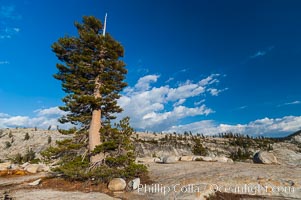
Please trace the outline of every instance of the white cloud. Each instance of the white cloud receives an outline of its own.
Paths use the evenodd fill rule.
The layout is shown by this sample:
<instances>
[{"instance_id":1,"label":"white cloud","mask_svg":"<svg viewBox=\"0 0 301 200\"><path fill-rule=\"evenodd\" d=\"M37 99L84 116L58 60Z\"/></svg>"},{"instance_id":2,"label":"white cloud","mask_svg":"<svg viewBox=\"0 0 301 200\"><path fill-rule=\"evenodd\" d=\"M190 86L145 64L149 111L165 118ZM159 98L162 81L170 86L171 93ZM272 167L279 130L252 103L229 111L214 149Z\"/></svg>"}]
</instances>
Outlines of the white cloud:
<instances>
[{"instance_id":1,"label":"white cloud","mask_svg":"<svg viewBox=\"0 0 301 200\"><path fill-rule=\"evenodd\" d=\"M202 100L195 102L194 103L195 106L197 106L202 104L207 100L203 99Z\"/></svg>"},{"instance_id":2,"label":"white cloud","mask_svg":"<svg viewBox=\"0 0 301 200\"><path fill-rule=\"evenodd\" d=\"M228 90L228 88L220 89L212 88L208 88L207 91L213 96L217 96L222 92Z\"/></svg>"},{"instance_id":3,"label":"white cloud","mask_svg":"<svg viewBox=\"0 0 301 200\"><path fill-rule=\"evenodd\" d=\"M13 28L7 27L6 28L2 30L0 28L0 39L10 39L15 35L19 33L21 29L16 27Z\"/></svg>"},{"instance_id":4,"label":"white cloud","mask_svg":"<svg viewBox=\"0 0 301 200\"><path fill-rule=\"evenodd\" d=\"M214 85L220 81L218 79L220 75L216 74L213 74L209 76L197 81L188 80L176 86L166 85L157 87L152 85L158 81L160 75L148 75L140 78L133 87L127 87L118 102L118 104L125 110L117 116L119 119L125 116L130 116L131 120L131 125L136 129L152 130L157 131L164 130L173 125L177 124L179 120L195 116L207 116L215 111L204 104L206 95L211 93L206 89L210 88L214 89ZM0 119L0 127L19 126L34 126L46 128L51 124L54 125L60 125L57 121L58 118L66 113L56 107L34 110L35 117L21 116L5 116ZM194 104L196 98L200 99L200 95L203 100Z\"/></svg>"},{"instance_id":5,"label":"white cloud","mask_svg":"<svg viewBox=\"0 0 301 200\"><path fill-rule=\"evenodd\" d=\"M202 105L202 106L194 108L190 108L183 106L173 107L175 108L171 111L165 112L151 112L146 114L142 117L143 123L142 122L139 128L145 129L149 128L158 129L158 127L162 128L170 124L170 123L174 123L178 120L186 117L200 115L207 115L213 112L212 110L208 108L204 105Z\"/></svg>"},{"instance_id":6,"label":"white cloud","mask_svg":"<svg viewBox=\"0 0 301 200\"><path fill-rule=\"evenodd\" d=\"M160 77L157 75L148 75L146 76L145 76L139 79L137 84L135 85L135 89L140 90L148 90L150 87L150 83L155 82L157 82L157 79Z\"/></svg>"},{"instance_id":7,"label":"white cloud","mask_svg":"<svg viewBox=\"0 0 301 200\"><path fill-rule=\"evenodd\" d=\"M213 74L203 79L195 82L188 80L175 87L171 87L170 85L166 85L159 87L151 86L151 83L156 83L159 77L158 75L150 75L140 78L135 86L126 88L123 95L118 101L119 105L125 110L119 115L119 118L125 116L130 116L132 125L135 129L143 129L162 130L178 122L178 120L193 116L207 115L214 112L214 111L206 106L203 101L193 107L187 107L183 105L188 100L199 96L203 96L208 93L207 87L213 88L213 85L219 82L218 78L220 74Z\"/></svg>"},{"instance_id":8,"label":"white cloud","mask_svg":"<svg viewBox=\"0 0 301 200\"><path fill-rule=\"evenodd\" d=\"M248 108L248 106L244 105L246 106L241 106L236 109L241 110Z\"/></svg>"},{"instance_id":9,"label":"white cloud","mask_svg":"<svg viewBox=\"0 0 301 200\"><path fill-rule=\"evenodd\" d=\"M292 105L301 104L301 101L295 101L291 102L285 103L285 105Z\"/></svg>"},{"instance_id":10,"label":"white cloud","mask_svg":"<svg viewBox=\"0 0 301 200\"><path fill-rule=\"evenodd\" d=\"M149 71L149 69L145 68L139 68L138 70L137 68L137 73L141 74L145 74L144 75L148 73ZM138 65L140 63L141 65L142 61L140 61L142 60L138 61Z\"/></svg>"},{"instance_id":11,"label":"white cloud","mask_svg":"<svg viewBox=\"0 0 301 200\"><path fill-rule=\"evenodd\" d=\"M252 59L254 59L255 58L264 56L269 52L274 49L274 46L271 46L269 47L264 50L257 51L257 52L249 57Z\"/></svg>"},{"instance_id":12,"label":"white cloud","mask_svg":"<svg viewBox=\"0 0 301 200\"><path fill-rule=\"evenodd\" d=\"M57 107L49 107L51 108L44 109L40 109L33 111L36 113L37 113L38 116L43 116L56 115L61 116L67 113L61 110Z\"/></svg>"},{"instance_id":13,"label":"white cloud","mask_svg":"<svg viewBox=\"0 0 301 200\"><path fill-rule=\"evenodd\" d=\"M174 73L172 75L169 79L164 82L167 83L168 83L176 79L174 78L176 77L180 74L185 73L189 70L188 68L184 68L184 69L177 71Z\"/></svg>"},{"instance_id":14,"label":"white cloud","mask_svg":"<svg viewBox=\"0 0 301 200\"><path fill-rule=\"evenodd\" d=\"M276 107L288 106L292 105L296 105L301 104L301 101L295 100L297 101L288 102L281 104L280 104Z\"/></svg>"},{"instance_id":15,"label":"white cloud","mask_svg":"<svg viewBox=\"0 0 301 200\"><path fill-rule=\"evenodd\" d=\"M9 115L5 113L0 113L0 118L9 117Z\"/></svg>"},{"instance_id":16,"label":"white cloud","mask_svg":"<svg viewBox=\"0 0 301 200\"><path fill-rule=\"evenodd\" d=\"M17 27L13 28L13 31L17 33L21 31L21 29L19 28L15 28Z\"/></svg>"},{"instance_id":17,"label":"white cloud","mask_svg":"<svg viewBox=\"0 0 301 200\"><path fill-rule=\"evenodd\" d=\"M0 35L0 39L10 39L11 37L11 35ZM0 32L1 34L1 30Z\"/></svg>"},{"instance_id":18,"label":"white cloud","mask_svg":"<svg viewBox=\"0 0 301 200\"><path fill-rule=\"evenodd\" d=\"M0 18L8 19L13 20L18 20L22 18L22 16L15 11L15 7L14 5L10 5L8 6L4 5L0 7Z\"/></svg>"},{"instance_id":19,"label":"white cloud","mask_svg":"<svg viewBox=\"0 0 301 200\"><path fill-rule=\"evenodd\" d=\"M175 126L171 126L170 128L165 130L164 132L176 132L180 133L186 131L190 131L194 133L202 133L206 135L212 135L220 133L230 132L246 134L255 136L258 135L284 135L288 133L292 133L301 129L301 116L286 116L281 118L273 118L275 119L267 118L260 119L247 123L249 124L238 124L234 125L224 124L219 124L212 120L205 120L188 124Z\"/></svg>"},{"instance_id":20,"label":"white cloud","mask_svg":"<svg viewBox=\"0 0 301 200\"><path fill-rule=\"evenodd\" d=\"M264 118L253 121L246 124L237 124L233 125L227 124L219 124L212 120L204 120L188 124L180 125L175 125L178 119L184 118L188 116L207 115L213 112L212 110L203 105L199 107L189 108L181 105L173 108L173 110L165 112L156 112L156 110L163 110L162 105L158 103L153 106L154 107L148 108L148 112L141 112L136 114L140 117L139 121L136 116L130 119L135 121L131 125L144 129L150 129L156 126L163 127L162 131L170 133L174 132L181 133L185 131L190 131L193 133L202 133L205 135L212 135L226 132L230 132L246 134L254 136L261 135L274 135L283 136L301 129L301 116L287 116L280 118ZM13 127L37 127L47 129L50 125L55 129L57 125L61 128L69 128L74 126L70 124L60 124L57 120L64 112L58 112L58 107L53 107L51 108L43 109L36 111L37 115L33 117L25 116L11 116L4 113L0 113L0 128Z\"/></svg>"},{"instance_id":21,"label":"white cloud","mask_svg":"<svg viewBox=\"0 0 301 200\"><path fill-rule=\"evenodd\" d=\"M29 117L25 116L11 116L13 117L1 118L0 120L0 124L8 125L17 126L21 126L25 124L28 124L29 122Z\"/></svg>"},{"instance_id":22,"label":"white cloud","mask_svg":"<svg viewBox=\"0 0 301 200\"><path fill-rule=\"evenodd\" d=\"M13 127L17 127L15 126L22 127L35 127L47 129L45 128L48 128L51 124L52 128L56 128L57 125L61 128L69 128L74 126L75 125L67 124L62 124L58 122L58 118L62 116L65 112L58 109L58 107L53 107L45 109L40 109L33 112L37 115L33 117L25 116L11 116L7 114L3 113L0 113L0 128Z\"/></svg>"},{"instance_id":23,"label":"white cloud","mask_svg":"<svg viewBox=\"0 0 301 200\"><path fill-rule=\"evenodd\" d=\"M180 99L175 103L173 104L174 108L176 106L183 105L181 104L185 103L186 99Z\"/></svg>"},{"instance_id":24,"label":"white cloud","mask_svg":"<svg viewBox=\"0 0 301 200\"><path fill-rule=\"evenodd\" d=\"M0 61L0 65L6 65L10 63L7 61Z\"/></svg>"},{"instance_id":25,"label":"white cloud","mask_svg":"<svg viewBox=\"0 0 301 200\"><path fill-rule=\"evenodd\" d=\"M197 96L205 92L205 88L204 87L197 84L195 84L187 82L187 83L176 88L170 88L167 95L167 99L170 101L175 101L179 99L185 99L185 98Z\"/></svg>"},{"instance_id":26,"label":"white cloud","mask_svg":"<svg viewBox=\"0 0 301 200\"><path fill-rule=\"evenodd\" d=\"M16 34L20 32L20 28L12 26L13 23L18 20L22 19L22 16L16 12L15 7L14 5L8 5L10 6L2 5L0 8L0 19L2 27L0 29L0 39L10 39Z\"/></svg>"},{"instance_id":27,"label":"white cloud","mask_svg":"<svg viewBox=\"0 0 301 200\"><path fill-rule=\"evenodd\" d=\"M201 80L200 80L198 84L201 86L209 85L214 83L218 83L220 81L216 78L220 76L220 74L213 74L209 76Z\"/></svg>"},{"instance_id":28,"label":"white cloud","mask_svg":"<svg viewBox=\"0 0 301 200\"><path fill-rule=\"evenodd\" d=\"M266 55L266 51L259 51L255 53L255 54L249 57L254 58Z\"/></svg>"},{"instance_id":29,"label":"white cloud","mask_svg":"<svg viewBox=\"0 0 301 200\"><path fill-rule=\"evenodd\" d=\"M174 80L173 76L172 78L171 76L169 79L164 82L167 83L168 83Z\"/></svg>"}]
</instances>

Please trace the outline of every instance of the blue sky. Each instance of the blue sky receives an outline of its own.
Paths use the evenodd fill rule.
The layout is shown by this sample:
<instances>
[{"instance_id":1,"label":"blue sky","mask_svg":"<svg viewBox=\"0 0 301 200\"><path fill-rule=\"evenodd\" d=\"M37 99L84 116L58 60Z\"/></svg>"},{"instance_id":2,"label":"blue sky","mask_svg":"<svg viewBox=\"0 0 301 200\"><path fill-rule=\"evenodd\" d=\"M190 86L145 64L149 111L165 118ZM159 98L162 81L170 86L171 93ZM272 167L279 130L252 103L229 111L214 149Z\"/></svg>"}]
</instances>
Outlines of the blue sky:
<instances>
[{"instance_id":1,"label":"blue sky","mask_svg":"<svg viewBox=\"0 0 301 200\"><path fill-rule=\"evenodd\" d=\"M56 70L57 57L51 51L50 45L65 35L77 35L76 30L73 24L85 15L93 15L103 20L105 13L108 13L107 31L125 47L124 59L128 70L127 81L129 85L123 92L119 103L125 110L119 117L129 115L136 130L176 132L189 131L210 134L227 131L232 131L255 135L261 134L270 136L285 135L301 129L301 93L299 77L301 73L301 2L297 0L251 1L160 0L130 0L126 1L110 0L67 0L63 1L51 0L40 1L36 0L0 0L0 127L29 126L37 126L43 128L57 124L56 118L64 113L58 110L57 106L62 105L61 99L64 95L59 82L52 77Z\"/></svg>"}]
</instances>

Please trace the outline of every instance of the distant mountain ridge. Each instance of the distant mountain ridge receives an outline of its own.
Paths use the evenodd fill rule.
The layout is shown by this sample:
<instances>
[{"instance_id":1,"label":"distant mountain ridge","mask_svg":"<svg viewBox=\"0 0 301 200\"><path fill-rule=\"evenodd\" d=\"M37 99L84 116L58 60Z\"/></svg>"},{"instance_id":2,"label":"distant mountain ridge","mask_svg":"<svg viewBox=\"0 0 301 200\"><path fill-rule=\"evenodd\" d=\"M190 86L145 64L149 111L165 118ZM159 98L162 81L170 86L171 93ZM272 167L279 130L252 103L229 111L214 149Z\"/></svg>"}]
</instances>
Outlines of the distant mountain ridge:
<instances>
[{"instance_id":1,"label":"distant mountain ridge","mask_svg":"<svg viewBox=\"0 0 301 200\"><path fill-rule=\"evenodd\" d=\"M301 136L301 130L300 130L298 131L297 131L294 133L285 137L282 138L287 139L289 140L296 136Z\"/></svg>"},{"instance_id":2,"label":"distant mountain ridge","mask_svg":"<svg viewBox=\"0 0 301 200\"><path fill-rule=\"evenodd\" d=\"M301 130L299 130L287 136L283 137L274 138L275 140L280 141L294 141L298 143L301 143Z\"/></svg>"}]
</instances>

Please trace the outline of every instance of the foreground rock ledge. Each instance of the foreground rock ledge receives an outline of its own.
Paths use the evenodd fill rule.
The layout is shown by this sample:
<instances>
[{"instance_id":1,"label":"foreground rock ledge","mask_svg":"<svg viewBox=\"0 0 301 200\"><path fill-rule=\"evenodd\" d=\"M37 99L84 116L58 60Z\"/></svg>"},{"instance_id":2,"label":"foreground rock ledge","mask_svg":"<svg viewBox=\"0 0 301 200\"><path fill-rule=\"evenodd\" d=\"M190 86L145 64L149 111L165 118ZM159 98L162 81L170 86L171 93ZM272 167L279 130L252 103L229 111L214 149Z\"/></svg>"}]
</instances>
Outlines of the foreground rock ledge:
<instances>
[{"instance_id":1,"label":"foreground rock ledge","mask_svg":"<svg viewBox=\"0 0 301 200\"><path fill-rule=\"evenodd\" d=\"M118 198L114 198L102 193L96 192L85 193L83 192L73 192L67 191L69 192L57 191L48 189L46 190L19 190L13 193L9 194L10 197L17 199L28 200L37 199L58 200L86 200L90 199L109 200L121 200Z\"/></svg>"}]
</instances>

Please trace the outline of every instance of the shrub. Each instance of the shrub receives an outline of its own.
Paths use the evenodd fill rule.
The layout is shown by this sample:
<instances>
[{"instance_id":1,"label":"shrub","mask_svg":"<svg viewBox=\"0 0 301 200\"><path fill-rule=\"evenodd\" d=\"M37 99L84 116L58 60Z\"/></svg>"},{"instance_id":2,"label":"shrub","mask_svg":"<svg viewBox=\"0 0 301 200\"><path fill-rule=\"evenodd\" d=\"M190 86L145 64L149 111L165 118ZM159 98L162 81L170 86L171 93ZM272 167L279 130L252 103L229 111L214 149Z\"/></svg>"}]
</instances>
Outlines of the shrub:
<instances>
[{"instance_id":1,"label":"shrub","mask_svg":"<svg viewBox=\"0 0 301 200\"><path fill-rule=\"evenodd\" d=\"M8 141L6 141L5 144L5 148L7 149L11 147L13 145Z\"/></svg>"},{"instance_id":2,"label":"shrub","mask_svg":"<svg viewBox=\"0 0 301 200\"><path fill-rule=\"evenodd\" d=\"M23 156L19 153L18 153L11 158L10 160L14 163L20 164L22 163L29 162L33 164L33 163L37 163L41 161L40 160L35 158L35 153L32 149L28 149L24 155Z\"/></svg>"},{"instance_id":3,"label":"shrub","mask_svg":"<svg viewBox=\"0 0 301 200\"><path fill-rule=\"evenodd\" d=\"M19 153L18 153L11 159L13 162L14 163L21 164L23 159L22 155Z\"/></svg>"},{"instance_id":4,"label":"shrub","mask_svg":"<svg viewBox=\"0 0 301 200\"><path fill-rule=\"evenodd\" d=\"M32 149L28 149L26 153L23 157L22 161L25 162L29 162L35 159L35 153Z\"/></svg>"},{"instance_id":5,"label":"shrub","mask_svg":"<svg viewBox=\"0 0 301 200\"><path fill-rule=\"evenodd\" d=\"M30 138L29 134L27 133L26 132L24 139L25 140L29 140Z\"/></svg>"},{"instance_id":6,"label":"shrub","mask_svg":"<svg viewBox=\"0 0 301 200\"><path fill-rule=\"evenodd\" d=\"M11 138L13 137L12 131L10 131L8 137Z\"/></svg>"},{"instance_id":7,"label":"shrub","mask_svg":"<svg viewBox=\"0 0 301 200\"><path fill-rule=\"evenodd\" d=\"M273 147L270 143L267 148L267 151L269 151L273 150Z\"/></svg>"},{"instance_id":8,"label":"shrub","mask_svg":"<svg viewBox=\"0 0 301 200\"><path fill-rule=\"evenodd\" d=\"M47 140L48 144L50 144L52 140L51 136L48 136L48 142Z\"/></svg>"},{"instance_id":9,"label":"shrub","mask_svg":"<svg viewBox=\"0 0 301 200\"><path fill-rule=\"evenodd\" d=\"M194 155L198 155L205 156L207 155L207 149L203 147L199 138L195 139L194 138L195 145L193 147L192 151Z\"/></svg>"},{"instance_id":10,"label":"shrub","mask_svg":"<svg viewBox=\"0 0 301 200\"><path fill-rule=\"evenodd\" d=\"M230 158L235 161L243 161L251 158L252 153L250 152L246 149L242 150L243 149L239 148L238 149L230 154Z\"/></svg>"}]
</instances>

